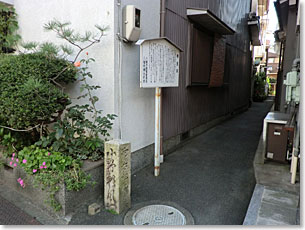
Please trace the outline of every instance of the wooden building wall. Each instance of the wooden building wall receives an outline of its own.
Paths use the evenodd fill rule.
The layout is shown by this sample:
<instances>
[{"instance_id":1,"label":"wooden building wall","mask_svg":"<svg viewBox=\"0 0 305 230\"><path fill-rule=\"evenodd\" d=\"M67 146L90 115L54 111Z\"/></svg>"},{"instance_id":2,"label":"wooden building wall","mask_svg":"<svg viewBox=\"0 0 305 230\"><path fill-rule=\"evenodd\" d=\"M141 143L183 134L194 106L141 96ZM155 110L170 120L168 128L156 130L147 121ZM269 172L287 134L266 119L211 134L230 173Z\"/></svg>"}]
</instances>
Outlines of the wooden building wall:
<instances>
[{"instance_id":1,"label":"wooden building wall","mask_svg":"<svg viewBox=\"0 0 305 230\"><path fill-rule=\"evenodd\" d=\"M184 51L181 55L180 64L180 79L178 88L163 88L162 110L163 122L163 136L164 140L182 133L214 119L232 112L240 108L248 105L250 93L250 66L251 60L249 35L247 23L247 19L251 6L251 0L166 0L165 29L165 35L180 47ZM208 86L187 86L188 80L187 68L188 58L188 42L189 38L188 34L190 22L186 15L187 8L204 8L208 9L237 32L233 35L225 35L225 54L224 85L220 87L209 88Z\"/></svg>"}]
</instances>

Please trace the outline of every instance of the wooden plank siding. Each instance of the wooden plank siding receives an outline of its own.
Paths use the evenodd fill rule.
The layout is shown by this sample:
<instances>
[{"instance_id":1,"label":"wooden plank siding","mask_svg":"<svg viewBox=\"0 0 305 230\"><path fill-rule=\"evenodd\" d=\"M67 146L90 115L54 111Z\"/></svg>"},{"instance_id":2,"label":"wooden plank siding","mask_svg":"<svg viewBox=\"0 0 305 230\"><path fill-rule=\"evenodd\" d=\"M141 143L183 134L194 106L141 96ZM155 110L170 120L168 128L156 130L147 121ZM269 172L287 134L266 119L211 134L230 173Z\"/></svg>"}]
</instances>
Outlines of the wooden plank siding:
<instances>
[{"instance_id":1,"label":"wooden plank siding","mask_svg":"<svg viewBox=\"0 0 305 230\"><path fill-rule=\"evenodd\" d=\"M182 133L219 117L235 111L240 108L248 105L250 92L250 63L251 63L249 34L247 24L247 17L250 10L251 0L166 0L165 31L165 36L178 45L184 52L181 52L179 88L163 88L162 109L163 138L164 140ZM233 35L224 36L226 40L225 68L224 73L224 83L228 83L221 87L210 88L206 86L187 86L188 82L187 63L188 65L189 34L190 22L186 15L186 8L207 8L218 17L237 32Z\"/></svg>"}]
</instances>

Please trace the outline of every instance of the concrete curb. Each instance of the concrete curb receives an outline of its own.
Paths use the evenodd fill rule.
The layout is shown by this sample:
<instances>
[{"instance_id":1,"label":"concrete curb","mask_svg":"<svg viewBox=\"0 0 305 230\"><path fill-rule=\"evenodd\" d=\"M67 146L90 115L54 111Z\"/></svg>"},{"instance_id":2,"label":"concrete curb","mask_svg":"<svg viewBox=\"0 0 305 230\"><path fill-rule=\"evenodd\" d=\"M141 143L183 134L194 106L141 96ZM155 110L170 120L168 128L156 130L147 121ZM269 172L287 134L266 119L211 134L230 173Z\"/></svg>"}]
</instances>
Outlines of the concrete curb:
<instances>
[{"instance_id":1,"label":"concrete curb","mask_svg":"<svg viewBox=\"0 0 305 230\"><path fill-rule=\"evenodd\" d=\"M243 224L244 225L299 225L299 203L293 207L287 208L289 202L296 201L300 196L300 184L290 184L290 174L289 170L290 168L288 164L281 164L273 162L264 162L263 151L263 137L261 134L253 162L256 184Z\"/></svg>"},{"instance_id":2,"label":"concrete curb","mask_svg":"<svg viewBox=\"0 0 305 230\"><path fill-rule=\"evenodd\" d=\"M257 217L258 219L259 209L261 205L264 190L264 186L257 184L256 184L251 200L248 209L243 225L256 225Z\"/></svg>"}]
</instances>

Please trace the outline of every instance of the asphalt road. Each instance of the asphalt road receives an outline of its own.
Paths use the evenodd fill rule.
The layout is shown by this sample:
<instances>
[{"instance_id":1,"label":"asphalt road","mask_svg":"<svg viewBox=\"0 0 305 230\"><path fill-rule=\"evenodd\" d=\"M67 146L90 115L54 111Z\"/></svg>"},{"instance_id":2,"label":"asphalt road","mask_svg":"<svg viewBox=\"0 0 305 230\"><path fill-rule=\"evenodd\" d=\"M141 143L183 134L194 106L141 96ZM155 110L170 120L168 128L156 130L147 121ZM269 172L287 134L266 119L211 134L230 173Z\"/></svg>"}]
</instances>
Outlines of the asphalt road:
<instances>
[{"instance_id":1,"label":"asphalt road","mask_svg":"<svg viewBox=\"0 0 305 230\"><path fill-rule=\"evenodd\" d=\"M154 177L153 172L153 165L147 167L132 176L132 206L144 202L159 200L164 202L169 201L175 203L189 211L193 217L196 225L238 225L242 224L250 201L255 184L255 180L253 166L253 160L263 126L263 119L270 110L272 103L270 100L263 103L254 103L249 110L230 119L191 140L178 150L166 157L164 162L161 166L161 173L159 177ZM87 216L87 206L83 206L73 217L70 224L99 224L103 225L110 224L114 225L123 224L124 214L116 216L104 211L94 216Z\"/></svg>"},{"instance_id":2,"label":"asphalt road","mask_svg":"<svg viewBox=\"0 0 305 230\"><path fill-rule=\"evenodd\" d=\"M33 217L29 215L16 206L0 196L0 225L40 225L40 223Z\"/></svg>"}]
</instances>

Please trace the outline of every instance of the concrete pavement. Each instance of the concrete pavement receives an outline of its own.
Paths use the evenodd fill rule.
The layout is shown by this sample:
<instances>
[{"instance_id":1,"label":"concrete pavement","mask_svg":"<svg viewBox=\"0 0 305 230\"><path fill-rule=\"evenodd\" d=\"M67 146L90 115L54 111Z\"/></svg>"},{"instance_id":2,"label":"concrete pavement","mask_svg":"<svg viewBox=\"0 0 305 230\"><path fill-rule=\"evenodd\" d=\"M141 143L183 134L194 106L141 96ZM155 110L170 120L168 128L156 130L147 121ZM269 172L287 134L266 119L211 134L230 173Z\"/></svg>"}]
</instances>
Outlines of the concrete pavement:
<instances>
[{"instance_id":1,"label":"concrete pavement","mask_svg":"<svg viewBox=\"0 0 305 230\"><path fill-rule=\"evenodd\" d=\"M290 192L283 190L279 187L271 187L257 184L254 191L243 225L271 225L275 226L292 225L299 225L300 223L299 202L300 198L299 194Z\"/></svg>"},{"instance_id":2,"label":"concrete pavement","mask_svg":"<svg viewBox=\"0 0 305 230\"><path fill-rule=\"evenodd\" d=\"M39 222L33 217L29 215L25 212L13 204L2 197L0 195L0 225L40 225L40 222Z\"/></svg>"},{"instance_id":3,"label":"concrete pavement","mask_svg":"<svg viewBox=\"0 0 305 230\"><path fill-rule=\"evenodd\" d=\"M161 166L161 173L159 177L154 177L153 172L153 164L132 175L132 207L138 206L144 203L163 203L170 202L174 203L190 212L194 219L195 225L241 225L245 217L247 210L255 185L255 180L253 166L253 160L262 129L263 119L272 106L272 102L268 101L262 103L254 103L249 110L232 118L220 124L200 135L186 142L182 147L165 157L165 161ZM106 211L102 208L101 212L93 216L87 214L89 204L85 204L75 211L68 223L74 225L122 225L124 219L125 213L118 215L114 215ZM102 204L103 202L102 197L95 202ZM40 222L46 225L51 222ZM38 220L47 219L38 217Z\"/></svg>"},{"instance_id":4,"label":"concrete pavement","mask_svg":"<svg viewBox=\"0 0 305 230\"><path fill-rule=\"evenodd\" d=\"M173 202L189 211L193 217L196 225L241 225L245 217L255 184L255 180L253 166L253 160L259 140L262 129L263 119L270 109L272 104L271 100L263 103L254 103L252 107L247 111L225 122L190 140L181 148L166 157L164 162L161 166L161 173L159 177L154 177L152 165L145 168L132 176L132 206L151 201L169 202ZM87 206L83 205L73 216L69 224L85 224L118 225L123 224L124 213L115 216L103 210L95 216L87 216Z\"/></svg>"},{"instance_id":5,"label":"concrete pavement","mask_svg":"<svg viewBox=\"0 0 305 230\"><path fill-rule=\"evenodd\" d=\"M243 224L246 225L300 225L300 176L297 172L296 182L295 184L291 184L290 164L286 164L269 161L264 161L263 140L262 136L261 136L253 164L255 173L256 183L255 189L252 196L250 204L247 211L246 217Z\"/></svg>"}]
</instances>

